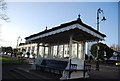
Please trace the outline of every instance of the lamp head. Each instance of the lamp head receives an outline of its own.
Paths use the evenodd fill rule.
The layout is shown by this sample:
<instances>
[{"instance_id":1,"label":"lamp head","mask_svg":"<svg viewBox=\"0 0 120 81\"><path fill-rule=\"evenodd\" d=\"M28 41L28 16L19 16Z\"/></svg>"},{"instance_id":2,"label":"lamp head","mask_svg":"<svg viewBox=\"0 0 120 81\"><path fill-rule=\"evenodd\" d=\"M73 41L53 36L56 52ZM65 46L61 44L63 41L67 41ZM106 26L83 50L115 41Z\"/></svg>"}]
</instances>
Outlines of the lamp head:
<instances>
[{"instance_id":1,"label":"lamp head","mask_svg":"<svg viewBox=\"0 0 120 81\"><path fill-rule=\"evenodd\" d=\"M106 19L107 18L103 17L102 21L106 21Z\"/></svg>"}]
</instances>

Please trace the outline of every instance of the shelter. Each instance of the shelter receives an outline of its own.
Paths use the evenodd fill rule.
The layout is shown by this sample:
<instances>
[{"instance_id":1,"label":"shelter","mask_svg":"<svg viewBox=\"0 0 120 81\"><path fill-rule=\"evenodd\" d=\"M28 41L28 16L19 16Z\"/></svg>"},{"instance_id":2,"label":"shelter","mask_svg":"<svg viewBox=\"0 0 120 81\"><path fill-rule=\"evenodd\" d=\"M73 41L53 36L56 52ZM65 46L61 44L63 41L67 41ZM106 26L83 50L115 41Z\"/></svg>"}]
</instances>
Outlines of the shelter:
<instances>
[{"instance_id":1,"label":"shelter","mask_svg":"<svg viewBox=\"0 0 120 81\"><path fill-rule=\"evenodd\" d=\"M36 63L37 65L41 65L41 64L44 59L55 60L67 61L68 63L64 70L62 71L62 75L61 79L67 79L80 78L84 78L89 77L88 73L86 72L85 71L85 62L84 64L85 58L85 48L86 42L90 42L100 40L104 40L104 36L105 37L107 36L97 31L91 27L83 23L80 18L80 14L77 19L77 20L62 24L60 26L54 27L51 29L47 29L43 31L36 34L31 35L25 38L26 39L26 43L37 43L37 55L39 56L36 61L33 65L35 67ZM69 71L65 69L70 69L70 64L75 64L77 65L76 70L73 71L69 70ZM82 69L84 70L79 70Z\"/></svg>"}]
</instances>

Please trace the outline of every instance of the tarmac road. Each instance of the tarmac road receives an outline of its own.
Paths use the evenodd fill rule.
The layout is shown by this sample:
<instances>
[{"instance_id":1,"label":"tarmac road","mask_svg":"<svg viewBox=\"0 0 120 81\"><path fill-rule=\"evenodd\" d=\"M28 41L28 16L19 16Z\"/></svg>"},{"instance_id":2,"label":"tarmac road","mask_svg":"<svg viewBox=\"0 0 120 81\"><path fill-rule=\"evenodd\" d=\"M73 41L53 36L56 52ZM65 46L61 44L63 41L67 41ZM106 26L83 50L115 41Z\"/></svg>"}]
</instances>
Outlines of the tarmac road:
<instances>
[{"instance_id":1,"label":"tarmac road","mask_svg":"<svg viewBox=\"0 0 120 81\"><path fill-rule=\"evenodd\" d=\"M100 65L100 71L96 71L95 69L95 65L91 65L92 67L92 69L90 73L90 78L86 80L89 80L87 81L92 80L90 81L95 80L104 80L108 81L111 80L116 81L120 81L120 67L112 66ZM16 68L21 68L28 71L30 69L31 65L29 64L20 64L14 65L16 64L12 64L8 65L3 65L2 68L2 77L3 81L5 79L14 79L14 77L12 77L10 73L12 69L13 70ZM47 77L49 75L47 74L43 77ZM41 77L43 76L42 74ZM42 79L44 78L39 78Z\"/></svg>"}]
</instances>

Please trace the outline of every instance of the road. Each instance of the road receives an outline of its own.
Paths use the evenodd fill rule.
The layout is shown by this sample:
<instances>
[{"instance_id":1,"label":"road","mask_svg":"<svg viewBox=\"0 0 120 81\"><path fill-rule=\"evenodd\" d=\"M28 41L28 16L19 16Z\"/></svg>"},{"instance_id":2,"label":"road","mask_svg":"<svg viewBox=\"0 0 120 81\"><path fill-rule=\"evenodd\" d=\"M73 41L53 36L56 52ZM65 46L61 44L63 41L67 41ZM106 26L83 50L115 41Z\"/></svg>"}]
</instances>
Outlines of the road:
<instances>
[{"instance_id":1,"label":"road","mask_svg":"<svg viewBox=\"0 0 120 81\"><path fill-rule=\"evenodd\" d=\"M88 80L95 80L93 79L97 80L95 79L100 80L117 80L115 81L120 80L120 68L115 66L100 65L100 71L96 71L95 69L95 65L94 64L90 65L92 66L92 69L90 73L90 78L86 80L90 81ZM29 71L31 67L31 65L29 63L34 61L28 61L27 59L28 63L15 65L16 64L4 65L2 67L2 78L5 79L15 79L11 73L12 70L13 72L16 68L20 68L24 70L25 71L27 71L25 72L23 72L23 76L25 74L27 78L27 74L25 73L28 72L30 72L30 74L28 74L29 76L33 75L31 74L32 72ZM49 78L52 79L59 79L55 77L60 77L56 75L53 75L49 73L41 72L40 74L40 70L38 73L37 71L32 74L35 75L36 77L33 76L33 79L36 79L34 78L39 79L45 79L45 77L49 79Z\"/></svg>"}]
</instances>

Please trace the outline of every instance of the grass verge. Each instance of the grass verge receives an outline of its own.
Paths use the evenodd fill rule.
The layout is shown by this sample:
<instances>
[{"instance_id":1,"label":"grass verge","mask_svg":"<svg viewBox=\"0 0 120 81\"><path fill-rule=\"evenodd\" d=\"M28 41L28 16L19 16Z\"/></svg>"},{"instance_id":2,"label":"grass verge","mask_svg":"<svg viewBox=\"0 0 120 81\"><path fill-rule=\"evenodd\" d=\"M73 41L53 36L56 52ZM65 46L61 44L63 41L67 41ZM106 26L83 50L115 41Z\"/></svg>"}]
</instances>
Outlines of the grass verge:
<instances>
[{"instance_id":1,"label":"grass verge","mask_svg":"<svg viewBox=\"0 0 120 81\"><path fill-rule=\"evenodd\" d=\"M8 58L0 57L0 64L20 64L20 62L13 60Z\"/></svg>"}]
</instances>

